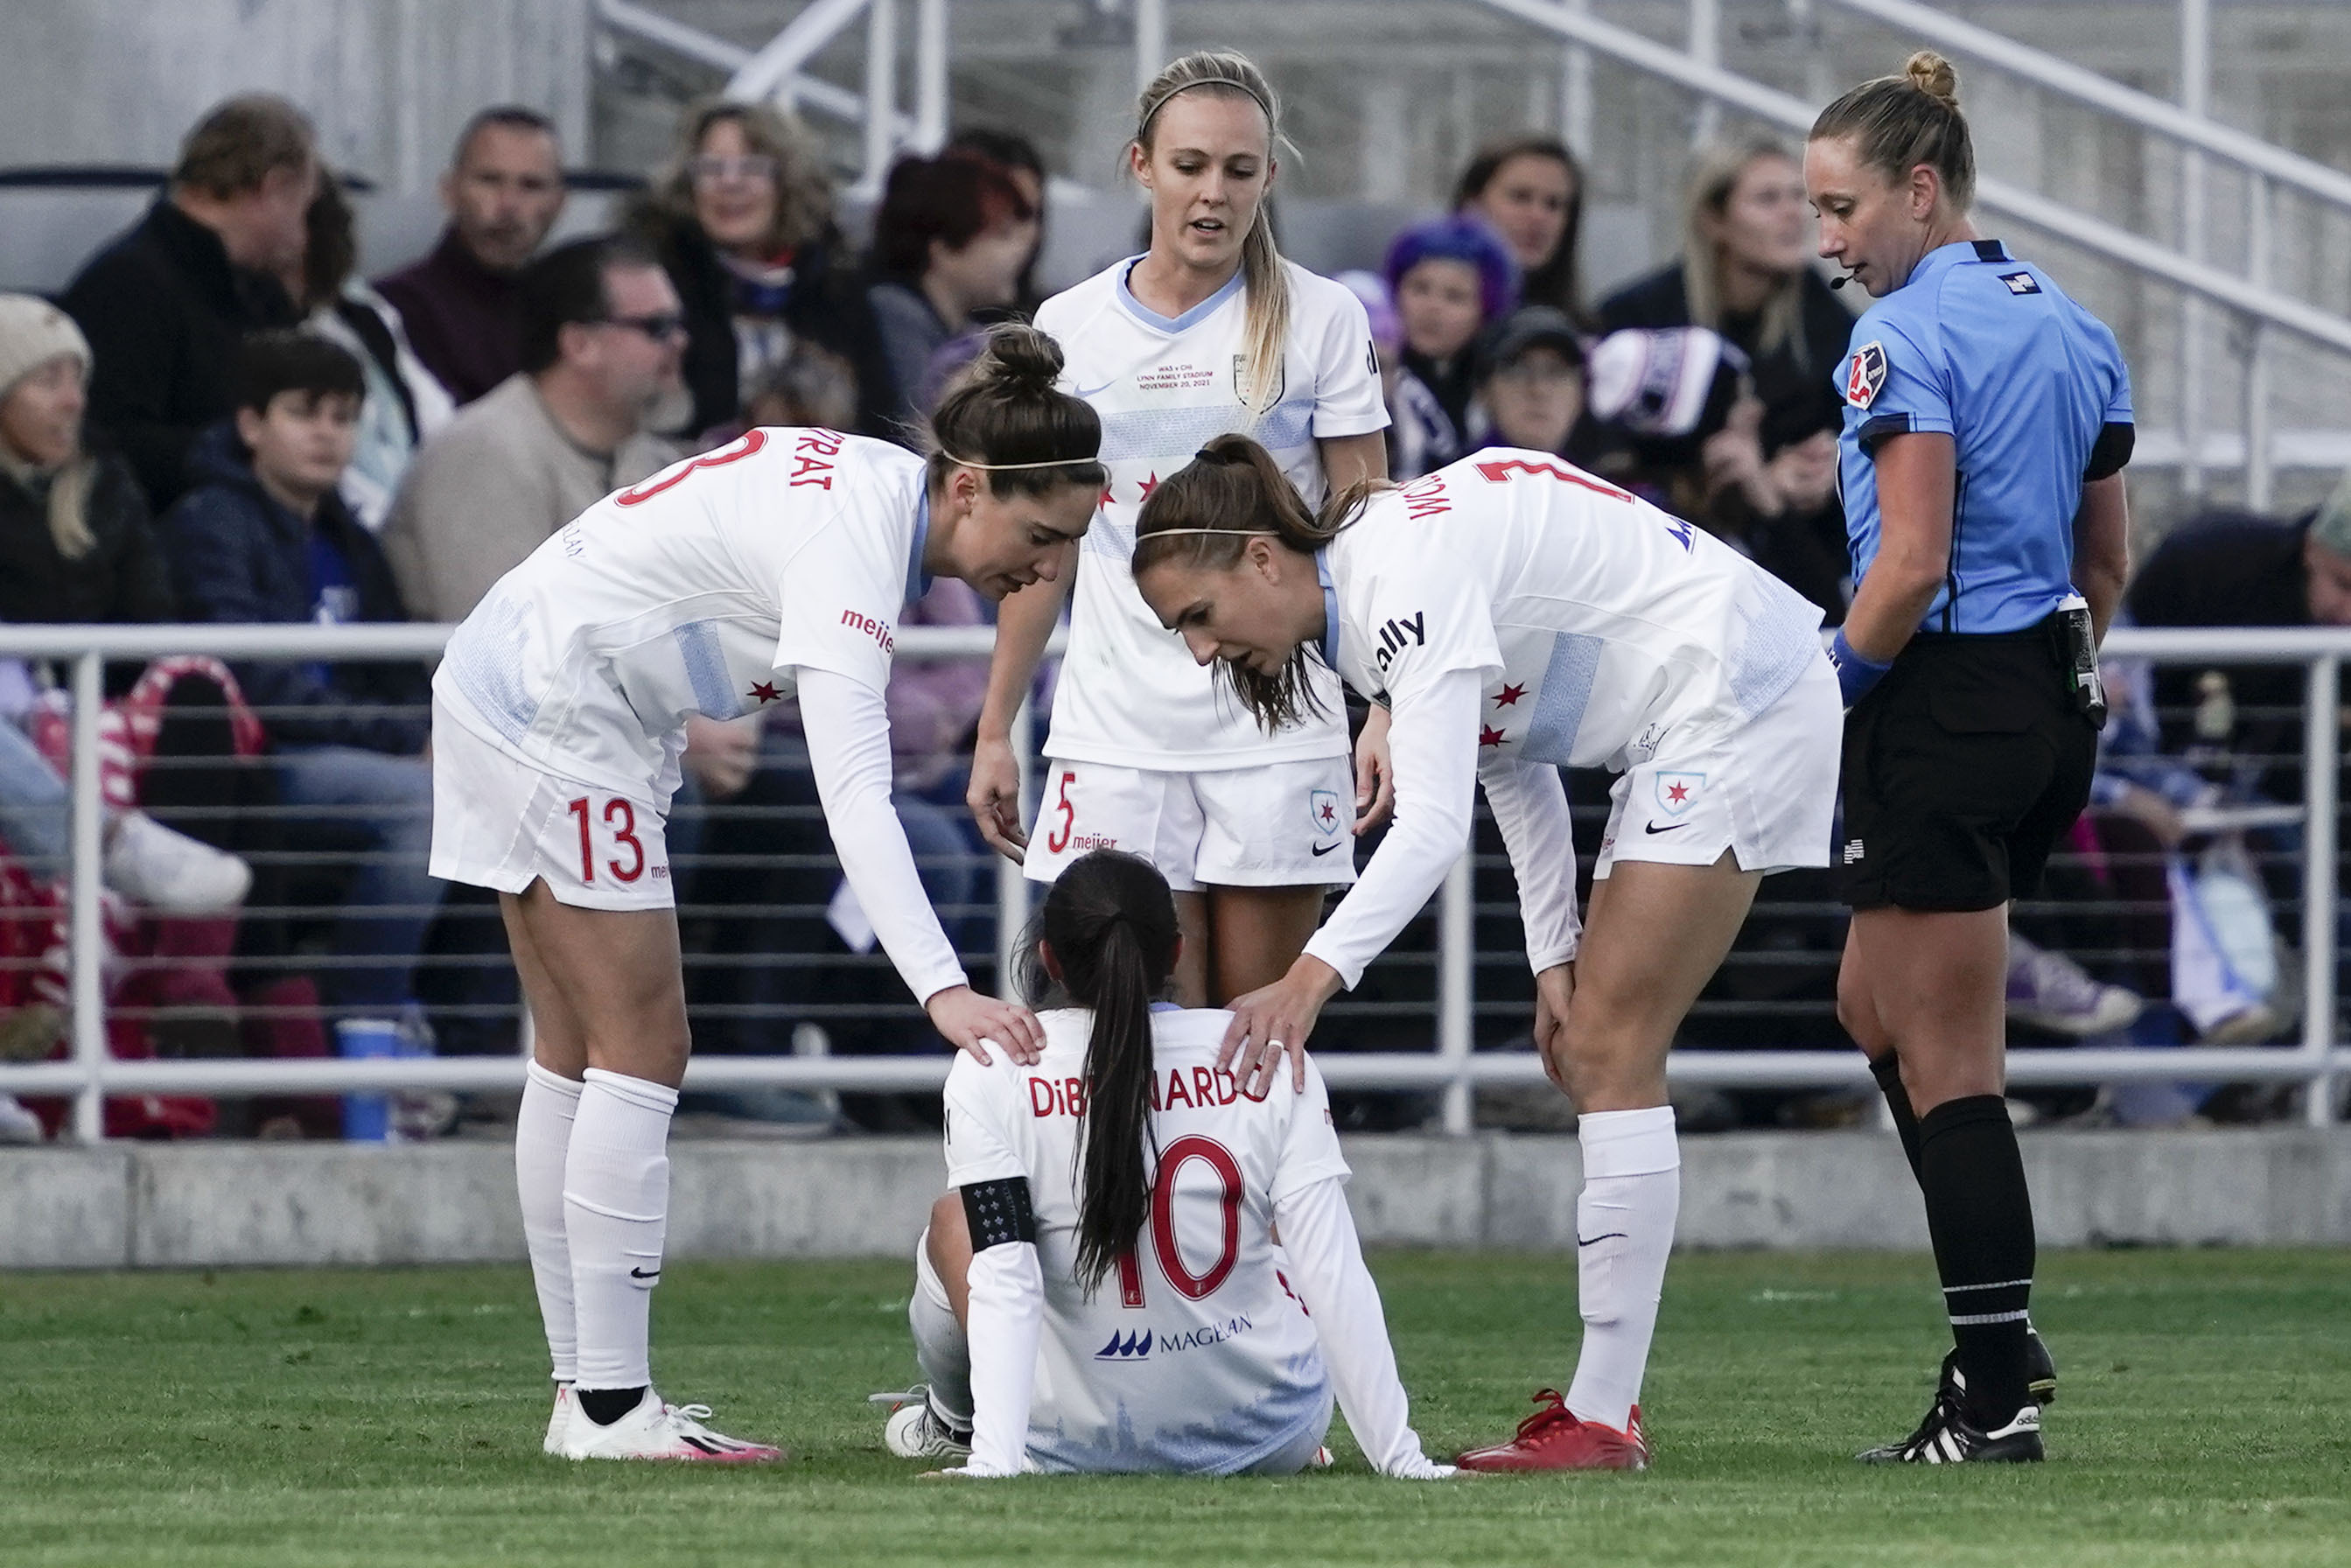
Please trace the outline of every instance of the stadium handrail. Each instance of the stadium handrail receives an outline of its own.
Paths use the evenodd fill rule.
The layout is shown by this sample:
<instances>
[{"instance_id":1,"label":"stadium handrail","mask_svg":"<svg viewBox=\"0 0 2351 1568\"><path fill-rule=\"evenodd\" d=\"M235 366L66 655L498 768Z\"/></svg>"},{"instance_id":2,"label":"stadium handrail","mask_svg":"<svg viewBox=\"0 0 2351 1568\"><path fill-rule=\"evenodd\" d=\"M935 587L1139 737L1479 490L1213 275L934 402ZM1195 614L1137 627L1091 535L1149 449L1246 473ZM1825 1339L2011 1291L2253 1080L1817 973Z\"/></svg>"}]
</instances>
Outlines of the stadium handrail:
<instances>
[{"instance_id":1,"label":"stadium handrail","mask_svg":"<svg viewBox=\"0 0 2351 1568\"><path fill-rule=\"evenodd\" d=\"M0 657L71 660L73 677L69 956L72 1022L70 1056L51 1063L0 1064L0 1093L72 1095L76 1137L100 1140L104 1097L122 1093L303 1094L390 1089L512 1090L520 1086L523 1057L115 1061L105 1053L99 879L80 873L99 862L99 718L105 662L184 653L304 661L435 657L454 628L444 625L0 625ZM2162 662L2302 663L2306 668L2304 928L2331 934L2335 930L2340 666L2351 654L2351 628L2116 629L2106 653ZM2008 1076L2018 1084L2206 1080L2307 1082L2307 1120L2318 1125L2332 1120L2332 1082L2351 1075L2351 1051L2335 1041L2335 963L2314 959L2304 965L2303 1039L2300 1045L2239 1049L2025 1051L2011 1054ZM1422 1055L1331 1052L1317 1061L1332 1085L1353 1089L1440 1089L1446 1131L1468 1133L1473 1087L1537 1084L1544 1075L1533 1051L1473 1051L1468 854L1440 896L1437 1048ZM717 1090L759 1086L883 1091L936 1087L948 1064L940 1057L719 1057L696 1058L687 1069L687 1086ZM1679 1050L1668 1062L1672 1080L1686 1086L1779 1088L1863 1087L1868 1080L1857 1051ZM904 627L896 638L901 658L985 658L993 648L992 628ZM1009 944L1022 923L1027 887L1017 867L999 862L999 941ZM1025 771L1033 768L1032 737L1025 722L1015 732Z\"/></svg>"}]
</instances>

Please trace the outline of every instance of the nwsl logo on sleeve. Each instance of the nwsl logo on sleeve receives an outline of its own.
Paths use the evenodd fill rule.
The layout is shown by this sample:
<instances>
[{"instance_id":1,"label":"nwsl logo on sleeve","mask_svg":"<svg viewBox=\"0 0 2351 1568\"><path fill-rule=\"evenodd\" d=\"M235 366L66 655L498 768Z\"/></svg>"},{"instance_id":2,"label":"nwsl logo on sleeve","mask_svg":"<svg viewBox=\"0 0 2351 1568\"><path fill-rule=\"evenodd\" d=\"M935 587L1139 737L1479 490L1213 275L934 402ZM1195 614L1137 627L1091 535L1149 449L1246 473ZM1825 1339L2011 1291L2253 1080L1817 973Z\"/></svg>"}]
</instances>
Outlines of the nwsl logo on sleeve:
<instances>
[{"instance_id":1,"label":"nwsl logo on sleeve","mask_svg":"<svg viewBox=\"0 0 2351 1568\"><path fill-rule=\"evenodd\" d=\"M1882 389L1887 375L1887 361L1882 343L1872 341L1855 350L1849 361L1844 390L1846 401L1856 408L1867 410Z\"/></svg>"}]
</instances>

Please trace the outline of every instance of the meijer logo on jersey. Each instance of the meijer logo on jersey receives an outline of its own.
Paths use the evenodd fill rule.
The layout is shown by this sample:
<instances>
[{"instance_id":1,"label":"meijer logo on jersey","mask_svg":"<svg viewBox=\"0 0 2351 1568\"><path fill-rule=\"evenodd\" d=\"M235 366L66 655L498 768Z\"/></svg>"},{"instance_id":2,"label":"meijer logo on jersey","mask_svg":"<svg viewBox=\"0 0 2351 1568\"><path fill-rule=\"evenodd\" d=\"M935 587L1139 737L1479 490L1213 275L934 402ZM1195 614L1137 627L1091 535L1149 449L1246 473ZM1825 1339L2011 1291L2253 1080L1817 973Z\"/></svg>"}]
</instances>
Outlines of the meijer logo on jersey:
<instances>
[{"instance_id":1,"label":"meijer logo on jersey","mask_svg":"<svg viewBox=\"0 0 2351 1568\"><path fill-rule=\"evenodd\" d=\"M852 628L873 639L887 653L894 653L894 643L892 628L889 623L852 610L843 610L839 624Z\"/></svg>"}]
</instances>

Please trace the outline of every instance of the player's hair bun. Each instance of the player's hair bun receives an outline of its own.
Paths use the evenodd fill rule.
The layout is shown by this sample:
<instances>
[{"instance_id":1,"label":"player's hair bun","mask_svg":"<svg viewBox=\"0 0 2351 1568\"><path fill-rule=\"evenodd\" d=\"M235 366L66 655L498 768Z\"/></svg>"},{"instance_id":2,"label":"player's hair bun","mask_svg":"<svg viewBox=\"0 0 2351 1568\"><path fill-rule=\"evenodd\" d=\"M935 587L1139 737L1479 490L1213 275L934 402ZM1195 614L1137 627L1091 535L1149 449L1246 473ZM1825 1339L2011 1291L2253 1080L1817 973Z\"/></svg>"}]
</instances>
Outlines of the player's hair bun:
<instances>
[{"instance_id":1,"label":"player's hair bun","mask_svg":"<svg viewBox=\"0 0 2351 1568\"><path fill-rule=\"evenodd\" d=\"M1014 392L1051 391L1063 370L1064 359L1058 343L1049 335L1030 326L1009 322L990 329L973 368L977 378Z\"/></svg>"},{"instance_id":2,"label":"player's hair bun","mask_svg":"<svg viewBox=\"0 0 2351 1568\"><path fill-rule=\"evenodd\" d=\"M1955 111L1958 108L1958 73L1947 59L1932 50L1919 50L1909 56L1903 73L1913 87Z\"/></svg>"}]
</instances>

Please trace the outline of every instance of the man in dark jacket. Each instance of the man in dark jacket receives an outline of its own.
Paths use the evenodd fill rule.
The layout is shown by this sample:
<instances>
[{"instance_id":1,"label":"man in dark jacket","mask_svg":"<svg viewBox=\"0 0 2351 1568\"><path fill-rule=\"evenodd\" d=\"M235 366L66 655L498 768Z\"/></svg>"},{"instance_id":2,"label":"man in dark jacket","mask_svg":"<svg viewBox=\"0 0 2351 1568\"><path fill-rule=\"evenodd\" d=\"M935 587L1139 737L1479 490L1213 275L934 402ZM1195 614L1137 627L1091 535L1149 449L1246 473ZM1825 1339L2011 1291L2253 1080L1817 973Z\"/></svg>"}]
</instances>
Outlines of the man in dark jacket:
<instances>
[{"instance_id":1,"label":"man in dark jacket","mask_svg":"<svg viewBox=\"0 0 2351 1568\"><path fill-rule=\"evenodd\" d=\"M459 404L469 404L521 368L519 277L562 211L566 195L555 125L545 116L520 105L501 105L475 113L460 134L452 165L438 186L450 222L430 255L377 281L377 288L400 312L413 352Z\"/></svg>"},{"instance_id":2,"label":"man in dark jacket","mask_svg":"<svg viewBox=\"0 0 2351 1568\"><path fill-rule=\"evenodd\" d=\"M270 331L248 339L240 355L234 422L205 432L190 460L195 483L162 522L183 605L192 620L293 624L406 620L390 570L373 538L349 513L335 488L352 451L364 381L359 362L339 346L297 331ZM430 841L429 685L413 664L240 664L235 674L269 728L284 800L289 807L319 810L320 821L365 837L337 943L340 956L358 961L328 976L329 1001L372 1019L399 1016L413 998L413 967L443 889L425 871Z\"/></svg>"},{"instance_id":3,"label":"man in dark jacket","mask_svg":"<svg viewBox=\"0 0 2351 1568\"><path fill-rule=\"evenodd\" d=\"M298 314L275 277L304 254L304 217L319 178L311 123L294 105L265 94L229 99L211 111L187 136L168 189L136 226L104 247L71 283L60 302L80 325L95 352L89 415L119 444L159 513L186 487L184 461L198 432L231 412L229 371L238 338L250 329L293 323Z\"/></svg>"}]
</instances>

